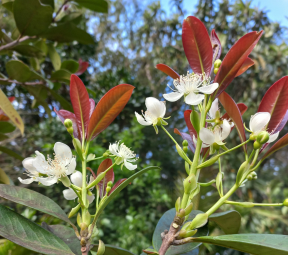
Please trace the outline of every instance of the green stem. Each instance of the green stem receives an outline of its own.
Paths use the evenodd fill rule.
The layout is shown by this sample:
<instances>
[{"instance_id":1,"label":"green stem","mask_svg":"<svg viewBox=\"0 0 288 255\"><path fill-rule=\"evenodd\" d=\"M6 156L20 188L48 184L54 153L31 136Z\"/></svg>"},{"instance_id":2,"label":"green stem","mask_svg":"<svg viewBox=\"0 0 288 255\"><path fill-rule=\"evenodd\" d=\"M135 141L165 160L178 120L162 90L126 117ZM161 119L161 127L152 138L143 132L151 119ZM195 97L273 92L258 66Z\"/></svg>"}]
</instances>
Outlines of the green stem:
<instances>
[{"instance_id":1,"label":"green stem","mask_svg":"<svg viewBox=\"0 0 288 255\"><path fill-rule=\"evenodd\" d=\"M72 184L70 187L75 193L78 197L81 205L82 203L83 205L81 194L77 191L79 190L75 188L76 186Z\"/></svg>"},{"instance_id":2,"label":"green stem","mask_svg":"<svg viewBox=\"0 0 288 255\"><path fill-rule=\"evenodd\" d=\"M254 171L260 166L263 161L261 159L256 166L250 170L250 172Z\"/></svg>"},{"instance_id":3,"label":"green stem","mask_svg":"<svg viewBox=\"0 0 288 255\"><path fill-rule=\"evenodd\" d=\"M253 167L255 164L259 154L259 149L257 149L254 157L253 162L252 162L250 167Z\"/></svg>"},{"instance_id":4,"label":"green stem","mask_svg":"<svg viewBox=\"0 0 288 255\"><path fill-rule=\"evenodd\" d=\"M240 206L245 207L247 207L247 204L251 204L251 207L258 206L283 206L283 203L256 203L250 202L252 203L248 202L239 202L231 201L227 201L224 203L228 204Z\"/></svg>"},{"instance_id":5,"label":"green stem","mask_svg":"<svg viewBox=\"0 0 288 255\"><path fill-rule=\"evenodd\" d=\"M71 184L71 186L70 187L74 190L81 191L83 190L79 187L75 185Z\"/></svg>"},{"instance_id":6,"label":"green stem","mask_svg":"<svg viewBox=\"0 0 288 255\"><path fill-rule=\"evenodd\" d=\"M180 146L177 142L172 136L164 127L165 126L161 125L162 128L167 134L176 145Z\"/></svg>"},{"instance_id":7,"label":"green stem","mask_svg":"<svg viewBox=\"0 0 288 255\"><path fill-rule=\"evenodd\" d=\"M246 140L246 141L228 150L224 152L223 152L220 154L218 155L220 156L224 155L242 146L249 142L251 140Z\"/></svg>"},{"instance_id":8,"label":"green stem","mask_svg":"<svg viewBox=\"0 0 288 255\"><path fill-rule=\"evenodd\" d=\"M87 189L86 185L87 187L86 174L86 160L84 155L84 160L82 162L82 199L85 207L87 207Z\"/></svg>"},{"instance_id":9,"label":"green stem","mask_svg":"<svg viewBox=\"0 0 288 255\"><path fill-rule=\"evenodd\" d=\"M254 148L250 155L248 159L248 162L250 162L255 153L255 152Z\"/></svg>"},{"instance_id":10,"label":"green stem","mask_svg":"<svg viewBox=\"0 0 288 255\"><path fill-rule=\"evenodd\" d=\"M87 162L95 161L96 160L103 159L104 157L105 156L101 156L96 158L95 158L88 161Z\"/></svg>"},{"instance_id":11,"label":"green stem","mask_svg":"<svg viewBox=\"0 0 288 255\"><path fill-rule=\"evenodd\" d=\"M197 183L201 186L206 187L210 186L217 181L214 179L209 182L207 183Z\"/></svg>"}]
</instances>

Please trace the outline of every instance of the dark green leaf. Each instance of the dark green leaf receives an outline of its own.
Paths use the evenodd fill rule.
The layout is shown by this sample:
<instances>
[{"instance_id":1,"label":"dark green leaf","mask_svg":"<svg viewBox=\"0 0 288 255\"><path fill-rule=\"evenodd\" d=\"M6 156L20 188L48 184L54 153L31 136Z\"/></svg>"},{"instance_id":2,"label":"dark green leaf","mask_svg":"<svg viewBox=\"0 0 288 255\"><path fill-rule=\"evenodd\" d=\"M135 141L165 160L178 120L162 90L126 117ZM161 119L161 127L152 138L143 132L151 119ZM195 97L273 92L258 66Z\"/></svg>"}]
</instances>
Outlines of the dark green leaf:
<instances>
[{"instance_id":1,"label":"dark green leaf","mask_svg":"<svg viewBox=\"0 0 288 255\"><path fill-rule=\"evenodd\" d=\"M8 35L1 30L0 31L0 37L1 41L5 43L9 43L13 41ZM3 2L2 0L2 4L3 6Z\"/></svg>"},{"instance_id":2,"label":"dark green leaf","mask_svg":"<svg viewBox=\"0 0 288 255\"><path fill-rule=\"evenodd\" d=\"M2 146L0 146L0 151L1 151L13 157L22 161L23 159L24 161L24 158L15 152L14 151Z\"/></svg>"},{"instance_id":3,"label":"dark green leaf","mask_svg":"<svg viewBox=\"0 0 288 255\"><path fill-rule=\"evenodd\" d=\"M47 47L48 45L48 53L51 60L53 66L56 71L60 69L61 65L61 60L60 56L52 44L48 44Z\"/></svg>"},{"instance_id":4,"label":"dark green leaf","mask_svg":"<svg viewBox=\"0 0 288 255\"><path fill-rule=\"evenodd\" d=\"M16 25L21 35L28 35L33 36L41 34L47 30L52 21L53 10L51 6L47 5L43 5L37 0L15 0L13 7L13 12Z\"/></svg>"},{"instance_id":5,"label":"dark green leaf","mask_svg":"<svg viewBox=\"0 0 288 255\"><path fill-rule=\"evenodd\" d=\"M3 169L0 168L0 184L6 184L10 185L10 180L6 173L5 173Z\"/></svg>"},{"instance_id":6,"label":"dark green leaf","mask_svg":"<svg viewBox=\"0 0 288 255\"><path fill-rule=\"evenodd\" d=\"M108 3L106 1L102 0L73 0L76 2L81 6L96 12L107 13L108 13Z\"/></svg>"},{"instance_id":7,"label":"dark green leaf","mask_svg":"<svg viewBox=\"0 0 288 255\"><path fill-rule=\"evenodd\" d=\"M16 128L15 126L10 123L6 121L0 121L0 133L8 133L13 132Z\"/></svg>"},{"instance_id":8,"label":"dark green leaf","mask_svg":"<svg viewBox=\"0 0 288 255\"><path fill-rule=\"evenodd\" d=\"M82 255L80 242L76 236L74 231L73 229L66 226L60 225L47 225L47 223L46 222L42 222L42 227L55 235L65 242L74 254L78 255Z\"/></svg>"},{"instance_id":9,"label":"dark green leaf","mask_svg":"<svg viewBox=\"0 0 288 255\"><path fill-rule=\"evenodd\" d=\"M110 245L106 245L105 243L105 251L103 255L134 255L133 253L127 250L123 249L122 248ZM97 251L98 249L98 244L93 244L94 246L91 250L93 251Z\"/></svg>"},{"instance_id":10,"label":"dark green leaf","mask_svg":"<svg viewBox=\"0 0 288 255\"><path fill-rule=\"evenodd\" d=\"M83 44L94 44L94 40L92 36L85 31L79 28L72 22L66 22L68 23L59 24L58 26L49 28L48 31L42 36L50 40L55 41L62 43L76 41Z\"/></svg>"},{"instance_id":11,"label":"dark green leaf","mask_svg":"<svg viewBox=\"0 0 288 255\"><path fill-rule=\"evenodd\" d=\"M157 225L154 231L152 240L153 246L158 252L160 248L162 243L161 233L165 230L169 230L171 223L172 223L176 213L175 207L165 212L157 224ZM171 246L167 251L165 255L176 255L185 253L189 252L194 249L201 245L201 242L196 243L192 242L194 243L189 243L184 245L178 246ZM208 228L208 224L206 224L206 225L198 229L198 231L195 236L201 236L208 235L209 231ZM193 210L190 214L187 220L188 221L192 221L192 219L194 219L196 215L204 212L197 210Z\"/></svg>"},{"instance_id":12,"label":"dark green leaf","mask_svg":"<svg viewBox=\"0 0 288 255\"><path fill-rule=\"evenodd\" d=\"M61 65L61 69L63 69L67 70L72 73L74 73L78 70L79 66L79 63L77 61L73 60L66 60L64 61L63 61Z\"/></svg>"},{"instance_id":13,"label":"dark green leaf","mask_svg":"<svg viewBox=\"0 0 288 255\"><path fill-rule=\"evenodd\" d=\"M0 141L1 141L5 140L9 138L8 136L1 133L0 134Z\"/></svg>"},{"instance_id":14,"label":"dark green leaf","mask_svg":"<svg viewBox=\"0 0 288 255\"><path fill-rule=\"evenodd\" d=\"M15 51L24 56L39 58L43 57L44 55L44 54L39 48L29 45L18 45L14 47L13 46L12 50Z\"/></svg>"},{"instance_id":15,"label":"dark green leaf","mask_svg":"<svg viewBox=\"0 0 288 255\"><path fill-rule=\"evenodd\" d=\"M45 54L46 56L48 52L48 48L47 43L45 40L41 39L35 43L35 47L37 47L40 51L41 49L41 52Z\"/></svg>"},{"instance_id":16,"label":"dark green leaf","mask_svg":"<svg viewBox=\"0 0 288 255\"><path fill-rule=\"evenodd\" d=\"M1 205L0 206L0 219L1 217L0 226L0 235L10 240L11 241L24 247L35 251L39 253L58 255L73 255L72 251L69 248L62 240L48 231L44 229L35 223L31 221L11 210Z\"/></svg>"},{"instance_id":17,"label":"dark green leaf","mask_svg":"<svg viewBox=\"0 0 288 255\"><path fill-rule=\"evenodd\" d=\"M49 90L51 94L54 98L55 99L59 102L64 110L69 110L67 111L73 112L73 109L71 103L70 103L63 97L57 92L55 90L49 89Z\"/></svg>"},{"instance_id":18,"label":"dark green leaf","mask_svg":"<svg viewBox=\"0 0 288 255\"><path fill-rule=\"evenodd\" d=\"M8 10L12 12L13 12L13 4L14 0L2 0L2 6Z\"/></svg>"},{"instance_id":19,"label":"dark green leaf","mask_svg":"<svg viewBox=\"0 0 288 255\"><path fill-rule=\"evenodd\" d=\"M225 247L230 248L255 255L288 255L288 235L260 234L235 234L236 235L211 236L205 236L196 238L195 241L212 244Z\"/></svg>"},{"instance_id":20,"label":"dark green leaf","mask_svg":"<svg viewBox=\"0 0 288 255\"><path fill-rule=\"evenodd\" d=\"M218 213L215 213L209 216L209 220L212 221L213 221L223 230L225 234L237 234L239 231L241 224L241 216L239 213L239 212L233 210L231 211L222 212Z\"/></svg>"},{"instance_id":21,"label":"dark green leaf","mask_svg":"<svg viewBox=\"0 0 288 255\"><path fill-rule=\"evenodd\" d=\"M68 15L64 16L59 22L60 23L65 23L70 21L74 23L75 25L79 24L82 19L82 15L83 13L78 11L77 12L73 12Z\"/></svg>"},{"instance_id":22,"label":"dark green leaf","mask_svg":"<svg viewBox=\"0 0 288 255\"><path fill-rule=\"evenodd\" d=\"M52 73L51 78L49 78L53 81L59 81L64 82L70 84L71 73L68 71L63 69L59 69L61 70L58 70Z\"/></svg>"},{"instance_id":23,"label":"dark green leaf","mask_svg":"<svg viewBox=\"0 0 288 255\"><path fill-rule=\"evenodd\" d=\"M0 197L2 197L13 202L24 205L43 212L53 216L62 220L72 225L73 225L70 221L65 213L60 207L59 205L49 198L41 194L31 190L24 188L15 186L11 186L3 184L0 184Z\"/></svg>"}]
</instances>

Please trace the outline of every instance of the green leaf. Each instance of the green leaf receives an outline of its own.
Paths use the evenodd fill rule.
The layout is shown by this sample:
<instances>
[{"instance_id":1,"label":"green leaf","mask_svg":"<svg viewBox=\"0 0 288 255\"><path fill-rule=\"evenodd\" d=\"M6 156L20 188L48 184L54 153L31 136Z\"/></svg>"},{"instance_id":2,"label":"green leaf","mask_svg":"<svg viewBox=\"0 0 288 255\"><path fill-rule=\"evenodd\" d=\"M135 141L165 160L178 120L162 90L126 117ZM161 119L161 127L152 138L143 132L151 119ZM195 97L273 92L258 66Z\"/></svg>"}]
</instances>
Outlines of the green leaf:
<instances>
[{"instance_id":1,"label":"green leaf","mask_svg":"<svg viewBox=\"0 0 288 255\"><path fill-rule=\"evenodd\" d=\"M70 84L71 73L68 71L64 69L59 69L61 70L58 70L52 73L51 76L50 80L55 81L59 81L64 82L68 84Z\"/></svg>"},{"instance_id":2,"label":"green leaf","mask_svg":"<svg viewBox=\"0 0 288 255\"><path fill-rule=\"evenodd\" d=\"M134 255L133 253L127 250L123 249L119 247L114 246L105 244L105 251L103 255ZM98 252L97 251L98 249L98 244L92 244L95 246L90 250Z\"/></svg>"},{"instance_id":3,"label":"green leaf","mask_svg":"<svg viewBox=\"0 0 288 255\"><path fill-rule=\"evenodd\" d=\"M102 0L73 0L81 6L96 12L107 13L108 13L108 3L106 1Z\"/></svg>"},{"instance_id":4,"label":"green leaf","mask_svg":"<svg viewBox=\"0 0 288 255\"><path fill-rule=\"evenodd\" d=\"M77 61L73 60L66 60L64 61L63 61L61 65L61 69L63 69L67 70L72 73L74 73L78 70L79 66L79 63Z\"/></svg>"},{"instance_id":5,"label":"green leaf","mask_svg":"<svg viewBox=\"0 0 288 255\"><path fill-rule=\"evenodd\" d=\"M42 36L50 40L59 42L60 43L64 43L68 42L77 41L80 43L85 44L94 44L94 40L92 36L85 31L79 28L72 22L66 22L68 23L64 23L57 25L59 26L49 28Z\"/></svg>"},{"instance_id":6,"label":"green leaf","mask_svg":"<svg viewBox=\"0 0 288 255\"><path fill-rule=\"evenodd\" d=\"M0 121L0 133L8 133L13 132L16 128L15 126L10 123L6 121Z\"/></svg>"},{"instance_id":7,"label":"green leaf","mask_svg":"<svg viewBox=\"0 0 288 255\"><path fill-rule=\"evenodd\" d=\"M7 255L5 254L22 255L34 255L36 254L32 251L18 245L17 245L9 240L5 239L0 239L0 254Z\"/></svg>"},{"instance_id":8,"label":"green leaf","mask_svg":"<svg viewBox=\"0 0 288 255\"><path fill-rule=\"evenodd\" d=\"M1 133L0 134L0 141L1 141L5 140L9 138L8 136Z\"/></svg>"},{"instance_id":9,"label":"green leaf","mask_svg":"<svg viewBox=\"0 0 288 255\"><path fill-rule=\"evenodd\" d=\"M47 47L48 45L48 53L51 60L53 66L56 71L60 69L61 65L61 60L60 56L52 44L48 44Z\"/></svg>"},{"instance_id":10,"label":"green leaf","mask_svg":"<svg viewBox=\"0 0 288 255\"><path fill-rule=\"evenodd\" d=\"M175 216L176 212L175 208L174 208L165 212L157 224L157 225L154 231L152 240L153 246L158 252L160 248L162 243L161 233L165 230L168 230ZM194 243L190 243L178 246L170 246L165 255L176 255L185 253L189 252L194 249L201 245L201 242L192 242ZM201 236L208 235L209 231L208 228L208 224L206 224L206 225L198 229L198 230L195 236ZM201 214L204 212L197 210L193 210L189 215L187 222L193 220L197 214Z\"/></svg>"},{"instance_id":11,"label":"green leaf","mask_svg":"<svg viewBox=\"0 0 288 255\"><path fill-rule=\"evenodd\" d=\"M21 35L27 35L32 36L39 35L47 30L52 21L53 10L51 6L41 4L39 0L15 0L13 7L13 12L16 25Z\"/></svg>"},{"instance_id":12,"label":"green leaf","mask_svg":"<svg viewBox=\"0 0 288 255\"><path fill-rule=\"evenodd\" d=\"M44 54L39 48L29 45L18 45L14 47L11 50L15 51L24 56L30 57L41 58L45 55Z\"/></svg>"},{"instance_id":13,"label":"green leaf","mask_svg":"<svg viewBox=\"0 0 288 255\"><path fill-rule=\"evenodd\" d=\"M24 205L43 212L53 216L62 220L74 226L68 218L64 211L61 209L59 205L49 198L41 194L31 190L25 188L14 186L4 185L6 184L0 184L0 197L2 197L13 202Z\"/></svg>"},{"instance_id":14,"label":"green leaf","mask_svg":"<svg viewBox=\"0 0 288 255\"><path fill-rule=\"evenodd\" d=\"M47 223L46 222L42 222L42 227L55 235L65 242L74 254L78 255L82 255L80 242L76 236L74 231L73 229L66 226L60 225L47 225Z\"/></svg>"},{"instance_id":15,"label":"green leaf","mask_svg":"<svg viewBox=\"0 0 288 255\"><path fill-rule=\"evenodd\" d=\"M257 255L287 255L288 253L288 235L260 234L236 234L234 235L226 235L214 237L214 236L206 236L195 238L195 241L212 244L233 249L252 254Z\"/></svg>"},{"instance_id":16,"label":"green leaf","mask_svg":"<svg viewBox=\"0 0 288 255\"><path fill-rule=\"evenodd\" d=\"M23 161L24 159L24 158L12 150L9 149L3 146L0 146L0 151L2 151L4 153L8 154L8 155L13 157L19 160Z\"/></svg>"},{"instance_id":17,"label":"green leaf","mask_svg":"<svg viewBox=\"0 0 288 255\"><path fill-rule=\"evenodd\" d=\"M10 180L6 173L5 173L3 169L0 168L0 184L5 184L9 185L10 184Z\"/></svg>"},{"instance_id":18,"label":"green leaf","mask_svg":"<svg viewBox=\"0 0 288 255\"><path fill-rule=\"evenodd\" d=\"M127 179L123 182L112 192L101 206L98 211L95 217L96 220L102 212L111 200L122 190L129 184L132 183L133 180L146 172L150 170L160 170L160 168L155 166L150 166L136 173Z\"/></svg>"},{"instance_id":19,"label":"green leaf","mask_svg":"<svg viewBox=\"0 0 288 255\"><path fill-rule=\"evenodd\" d=\"M41 39L35 43L35 47L36 47L43 52L46 56L48 52L48 48L47 43L45 40Z\"/></svg>"},{"instance_id":20,"label":"green leaf","mask_svg":"<svg viewBox=\"0 0 288 255\"><path fill-rule=\"evenodd\" d=\"M241 224L241 216L238 211L232 210L230 211L223 212L217 213L215 213L209 216L209 221L213 221L223 230L225 234L237 234L239 231Z\"/></svg>"},{"instance_id":21,"label":"green leaf","mask_svg":"<svg viewBox=\"0 0 288 255\"><path fill-rule=\"evenodd\" d=\"M73 112L73 108L71 104L72 103L70 103L63 97L58 93L54 90L50 89L49 90L51 94L54 98L55 99L60 103L63 108L63 109L67 110L71 112Z\"/></svg>"},{"instance_id":22,"label":"green leaf","mask_svg":"<svg viewBox=\"0 0 288 255\"><path fill-rule=\"evenodd\" d=\"M0 31L0 37L1 41L5 43L9 43L13 41L8 35L1 30ZM2 2L3 4L3 1Z\"/></svg>"},{"instance_id":23,"label":"green leaf","mask_svg":"<svg viewBox=\"0 0 288 255\"><path fill-rule=\"evenodd\" d=\"M1 205L0 206L0 219L1 217L0 226L0 235L13 242L24 247L35 251L39 253L58 255L73 255L72 251L69 248L61 239L44 229L35 223L31 221L11 210Z\"/></svg>"},{"instance_id":24,"label":"green leaf","mask_svg":"<svg viewBox=\"0 0 288 255\"><path fill-rule=\"evenodd\" d=\"M65 23L70 21L74 23L75 25L79 24L82 19L82 14L84 14L80 11L74 11L76 12L68 13L70 14L65 16L58 22L61 23Z\"/></svg>"},{"instance_id":25,"label":"green leaf","mask_svg":"<svg viewBox=\"0 0 288 255\"><path fill-rule=\"evenodd\" d=\"M14 0L2 0L2 6L8 10L12 12L13 12L13 6Z\"/></svg>"}]
</instances>

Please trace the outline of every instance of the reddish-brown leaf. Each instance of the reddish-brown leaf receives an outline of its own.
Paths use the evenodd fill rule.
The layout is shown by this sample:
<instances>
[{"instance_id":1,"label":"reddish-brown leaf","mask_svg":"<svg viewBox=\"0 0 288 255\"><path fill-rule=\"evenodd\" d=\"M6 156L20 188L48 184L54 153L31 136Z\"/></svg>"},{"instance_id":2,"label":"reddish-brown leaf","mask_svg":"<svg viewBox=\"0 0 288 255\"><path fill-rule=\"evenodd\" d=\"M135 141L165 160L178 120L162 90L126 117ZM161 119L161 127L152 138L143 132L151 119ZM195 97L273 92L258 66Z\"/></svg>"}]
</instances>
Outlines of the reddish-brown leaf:
<instances>
[{"instance_id":1,"label":"reddish-brown leaf","mask_svg":"<svg viewBox=\"0 0 288 255\"><path fill-rule=\"evenodd\" d=\"M246 111L248 108L244 103L238 103L237 106L241 114L242 117L243 115ZM228 114L227 115L227 111L221 118L221 119L225 119L229 120L230 118Z\"/></svg>"},{"instance_id":2,"label":"reddish-brown leaf","mask_svg":"<svg viewBox=\"0 0 288 255\"><path fill-rule=\"evenodd\" d=\"M188 128L188 130L192 139L193 135L196 137L197 137L197 133L191 122L190 117L190 113L191 115L192 110L188 110L184 111L184 117L186 124Z\"/></svg>"},{"instance_id":3,"label":"reddish-brown leaf","mask_svg":"<svg viewBox=\"0 0 288 255\"><path fill-rule=\"evenodd\" d=\"M107 184L110 181L114 182L114 172L112 167L106 174L105 176L98 184L100 196L102 198L104 195L105 197ZM101 162L101 163L98 168L97 172L97 176L102 172L103 172L108 169L108 168L112 166L113 163L111 159L109 158L108 158Z\"/></svg>"},{"instance_id":4,"label":"reddish-brown leaf","mask_svg":"<svg viewBox=\"0 0 288 255\"><path fill-rule=\"evenodd\" d=\"M183 140L187 140L189 149L194 153L195 151L195 146L193 142L192 137L190 136L191 135L183 132L181 132L176 128L174 128L174 133L179 135L181 136Z\"/></svg>"},{"instance_id":5,"label":"reddish-brown leaf","mask_svg":"<svg viewBox=\"0 0 288 255\"><path fill-rule=\"evenodd\" d=\"M235 77L238 71L241 67L259 40L261 36L263 31L257 32L254 31L246 34L237 41L231 48L225 57L215 78L214 82L220 83L219 84L218 90L213 94L217 97L223 92L232 81Z\"/></svg>"},{"instance_id":6,"label":"reddish-brown leaf","mask_svg":"<svg viewBox=\"0 0 288 255\"><path fill-rule=\"evenodd\" d=\"M88 140L91 140L108 127L111 123L119 114L123 109L129 100L133 91L134 86L127 84L122 84L116 86L108 91L100 100L97 105L91 117L88 128Z\"/></svg>"},{"instance_id":7,"label":"reddish-brown leaf","mask_svg":"<svg viewBox=\"0 0 288 255\"><path fill-rule=\"evenodd\" d=\"M88 127L89 119L90 107L89 96L85 86L78 76L77 76L73 74L71 75L70 88L70 96L74 112L76 117L78 128L79 129L82 134L83 132L83 128L86 133Z\"/></svg>"},{"instance_id":8,"label":"reddish-brown leaf","mask_svg":"<svg viewBox=\"0 0 288 255\"><path fill-rule=\"evenodd\" d=\"M220 58L222 50L221 42L220 41L214 29L211 32L211 37L210 35L212 47L213 53L213 61L215 61L215 60Z\"/></svg>"},{"instance_id":9,"label":"reddish-brown leaf","mask_svg":"<svg viewBox=\"0 0 288 255\"><path fill-rule=\"evenodd\" d=\"M195 73L200 74L204 72L208 75L210 75L211 67L212 67L213 53L212 47L209 35L205 26L200 20L193 16L189 16L184 20L182 28L182 41L185 54L190 66Z\"/></svg>"},{"instance_id":10,"label":"reddish-brown leaf","mask_svg":"<svg viewBox=\"0 0 288 255\"><path fill-rule=\"evenodd\" d=\"M281 138L266 152L262 158L262 160L266 158L277 151L284 147L288 145L288 134L285 135Z\"/></svg>"},{"instance_id":11,"label":"reddish-brown leaf","mask_svg":"<svg viewBox=\"0 0 288 255\"><path fill-rule=\"evenodd\" d=\"M123 178L123 179L118 180L112 188L108 194L109 195L122 183L126 180L127 180L127 178Z\"/></svg>"},{"instance_id":12,"label":"reddish-brown leaf","mask_svg":"<svg viewBox=\"0 0 288 255\"><path fill-rule=\"evenodd\" d=\"M79 62L79 67L76 73L74 74L78 76L84 73L87 69L89 65L89 62L85 62L81 60L83 59L79 59L78 64Z\"/></svg>"},{"instance_id":13,"label":"reddish-brown leaf","mask_svg":"<svg viewBox=\"0 0 288 255\"><path fill-rule=\"evenodd\" d=\"M240 68L235 76L236 77L240 76L242 74L249 68L255 64L253 60L248 57L247 59L246 57L246 59Z\"/></svg>"},{"instance_id":14,"label":"reddish-brown leaf","mask_svg":"<svg viewBox=\"0 0 288 255\"><path fill-rule=\"evenodd\" d=\"M180 75L170 67L164 64L158 64L157 63L156 68L166 74L174 79L176 79L180 78Z\"/></svg>"},{"instance_id":15,"label":"reddish-brown leaf","mask_svg":"<svg viewBox=\"0 0 288 255\"><path fill-rule=\"evenodd\" d=\"M224 92L219 96L219 100L222 105L226 111L227 113L234 123L235 126L240 137L241 142L247 141L246 140L246 138L245 131L241 114L239 109L233 99L225 92ZM245 152L246 150L246 146L244 144L243 148Z\"/></svg>"}]
</instances>

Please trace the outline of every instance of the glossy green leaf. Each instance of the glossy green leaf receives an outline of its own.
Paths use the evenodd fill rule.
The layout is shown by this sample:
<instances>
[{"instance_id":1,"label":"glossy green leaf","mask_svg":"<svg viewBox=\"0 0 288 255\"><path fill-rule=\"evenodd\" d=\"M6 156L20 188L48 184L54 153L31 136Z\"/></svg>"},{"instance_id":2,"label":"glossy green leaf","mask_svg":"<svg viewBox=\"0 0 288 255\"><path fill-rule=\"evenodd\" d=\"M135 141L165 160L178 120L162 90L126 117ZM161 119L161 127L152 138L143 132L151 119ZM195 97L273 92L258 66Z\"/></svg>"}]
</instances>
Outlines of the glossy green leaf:
<instances>
[{"instance_id":1,"label":"glossy green leaf","mask_svg":"<svg viewBox=\"0 0 288 255\"><path fill-rule=\"evenodd\" d=\"M42 227L58 237L62 240L64 241L74 254L78 255L82 255L80 242L78 238L77 238L73 229L63 225L47 225L47 223L46 222L42 222Z\"/></svg>"},{"instance_id":2,"label":"glossy green leaf","mask_svg":"<svg viewBox=\"0 0 288 255\"><path fill-rule=\"evenodd\" d=\"M10 123L6 121L0 121L0 133L8 133L13 132L16 128L15 126Z\"/></svg>"},{"instance_id":3,"label":"glossy green leaf","mask_svg":"<svg viewBox=\"0 0 288 255\"><path fill-rule=\"evenodd\" d=\"M62 255L73 255L72 251L69 248L62 240L48 231L44 229L35 223L31 221L11 210L1 205L0 206L0 219L1 217L0 226L0 235L11 241L24 247L35 251L41 253L45 254Z\"/></svg>"},{"instance_id":4,"label":"glossy green leaf","mask_svg":"<svg viewBox=\"0 0 288 255\"><path fill-rule=\"evenodd\" d=\"M53 66L56 71L60 69L61 65L61 60L60 56L52 44L49 44L47 45L48 49L48 54L51 60Z\"/></svg>"},{"instance_id":5,"label":"glossy green leaf","mask_svg":"<svg viewBox=\"0 0 288 255\"><path fill-rule=\"evenodd\" d=\"M125 188L128 184L132 183L132 181L141 175L150 170L160 170L160 168L155 166L151 166L137 172L133 175L120 184L108 197L98 211L95 218L97 219L102 212L111 200L116 197L119 192Z\"/></svg>"},{"instance_id":6,"label":"glossy green leaf","mask_svg":"<svg viewBox=\"0 0 288 255\"><path fill-rule=\"evenodd\" d=\"M76 41L83 44L94 44L94 40L92 36L85 31L79 28L72 22L66 22L68 23L59 24L58 26L49 28L42 36L50 40L55 41L62 43Z\"/></svg>"},{"instance_id":7,"label":"glossy green leaf","mask_svg":"<svg viewBox=\"0 0 288 255\"><path fill-rule=\"evenodd\" d=\"M153 246L158 252L160 248L162 243L161 233L165 230L168 230L175 216L176 212L175 208L174 208L165 212L161 218L158 222L156 227L154 231L152 240ZM170 246L165 255L176 255L186 253L191 251L201 245L201 242L189 243L184 245L176 246ZM208 224L206 224L206 225L198 229L198 231L195 236L199 236L208 235L209 231L208 228ZM192 221L195 217L198 213L199 214L204 212L197 210L193 210L190 214L187 220L188 221Z\"/></svg>"},{"instance_id":8,"label":"glossy green leaf","mask_svg":"<svg viewBox=\"0 0 288 255\"><path fill-rule=\"evenodd\" d=\"M216 213L215 213L209 216L209 221L214 221L225 233L226 234L237 234L239 231L241 224L241 215L236 211L233 210L224 212Z\"/></svg>"},{"instance_id":9,"label":"glossy green leaf","mask_svg":"<svg viewBox=\"0 0 288 255\"><path fill-rule=\"evenodd\" d=\"M13 12L13 6L14 0L2 0L2 6L8 10L12 12Z\"/></svg>"},{"instance_id":10,"label":"glossy green leaf","mask_svg":"<svg viewBox=\"0 0 288 255\"><path fill-rule=\"evenodd\" d=\"M81 6L96 12L104 13L108 13L108 3L106 1L102 0L73 0Z\"/></svg>"},{"instance_id":11,"label":"glossy green leaf","mask_svg":"<svg viewBox=\"0 0 288 255\"><path fill-rule=\"evenodd\" d=\"M30 45L18 45L14 47L13 46L12 50L15 51L24 56L31 57L40 58L44 56L44 52L43 52L38 48L34 46Z\"/></svg>"},{"instance_id":12,"label":"glossy green leaf","mask_svg":"<svg viewBox=\"0 0 288 255\"><path fill-rule=\"evenodd\" d=\"M255 255L288 255L288 235L260 234L239 234L235 235L211 236L206 236L195 238L195 241L212 244L233 249Z\"/></svg>"},{"instance_id":13,"label":"glossy green leaf","mask_svg":"<svg viewBox=\"0 0 288 255\"><path fill-rule=\"evenodd\" d=\"M0 146L0 151L9 155L10 156L11 156L17 159L22 161L23 160L25 159L14 151L7 148L3 146Z\"/></svg>"},{"instance_id":14,"label":"glossy green leaf","mask_svg":"<svg viewBox=\"0 0 288 255\"><path fill-rule=\"evenodd\" d=\"M0 184L0 197L2 197L13 202L24 205L43 212L53 216L62 220L72 225L73 225L70 221L65 213L60 207L59 205L49 198L37 192L24 188L15 186L11 186L3 184Z\"/></svg>"},{"instance_id":15,"label":"glossy green leaf","mask_svg":"<svg viewBox=\"0 0 288 255\"><path fill-rule=\"evenodd\" d=\"M63 61L61 65L61 69L63 69L67 70L72 73L74 73L78 70L79 66L79 63L77 61L73 60L66 60L64 61Z\"/></svg>"},{"instance_id":16,"label":"glossy green leaf","mask_svg":"<svg viewBox=\"0 0 288 255\"><path fill-rule=\"evenodd\" d=\"M16 25L21 35L28 35L32 36L39 35L47 30L52 21L53 10L51 6L47 5L43 5L39 0L15 0L13 7L13 12Z\"/></svg>"},{"instance_id":17,"label":"glossy green leaf","mask_svg":"<svg viewBox=\"0 0 288 255\"><path fill-rule=\"evenodd\" d=\"M58 70L52 73L51 78L49 78L53 81L59 81L64 82L69 84L70 82L71 73L68 71L63 69L59 69L61 70Z\"/></svg>"},{"instance_id":18,"label":"glossy green leaf","mask_svg":"<svg viewBox=\"0 0 288 255\"><path fill-rule=\"evenodd\" d=\"M114 246L105 244L105 251L103 255L136 255L131 252L127 250L123 249L119 247ZM98 244L92 244L95 246L90 250L98 252L97 251L98 249Z\"/></svg>"},{"instance_id":19,"label":"glossy green leaf","mask_svg":"<svg viewBox=\"0 0 288 255\"><path fill-rule=\"evenodd\" d=\"M10 180L6 173L5 173L3 169L0 168L0 184L6 184L10 185Z\"/></svg>"}]
</instances>

